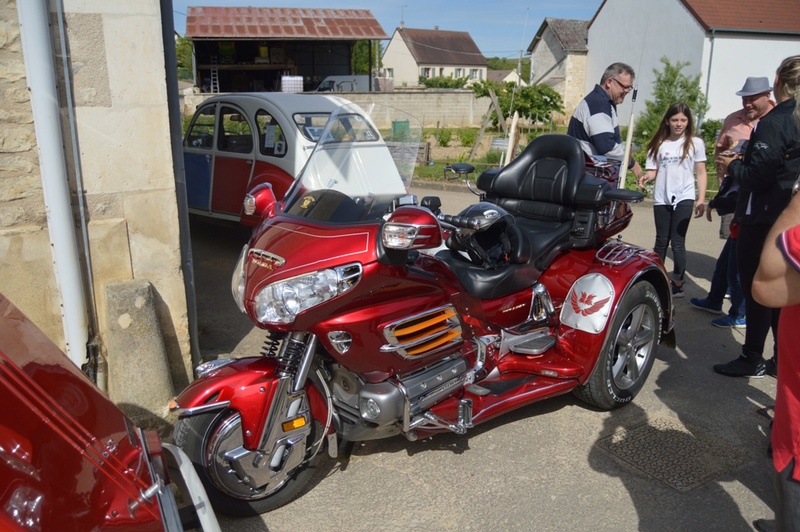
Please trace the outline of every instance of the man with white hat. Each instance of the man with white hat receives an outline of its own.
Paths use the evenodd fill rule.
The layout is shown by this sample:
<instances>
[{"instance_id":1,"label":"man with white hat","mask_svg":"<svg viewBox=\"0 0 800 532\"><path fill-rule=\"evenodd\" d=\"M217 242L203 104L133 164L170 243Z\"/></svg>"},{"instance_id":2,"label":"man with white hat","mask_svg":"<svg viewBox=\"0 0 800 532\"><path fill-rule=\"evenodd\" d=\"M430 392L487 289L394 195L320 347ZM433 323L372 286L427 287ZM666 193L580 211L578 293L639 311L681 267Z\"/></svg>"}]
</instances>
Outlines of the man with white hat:
<instances>
[{"instance_id":1,"label":"man with white hat","mask_svg":"<svg viewBox=\"0 0 800 532\"><path fill-rule=\"evenodd\" d=\"M720 237L727 240L717 260L708 296L704 298L691 298L690 303L697 308L716 314L723 314L722 305L726 292L730 294L731 307L727 315L712 320L711 324L717 327L742 329L746 327L746 312L743 292L739 283L736 261L736 226L731 227L738 192L738 188L729 176L724 180L718 171L718 180L720 184L719 194L710 202L705 214L711 222L711 212L715 209L720 216ZM770 98L772 88L767 77L748 77L740 91L736 92L736 96L741 96L743 108L727 116L719 133L714 159L720 153L727 151L743 152L743 146L748 139L759 120L776 105Z\"/></svg>"}]
</instances>

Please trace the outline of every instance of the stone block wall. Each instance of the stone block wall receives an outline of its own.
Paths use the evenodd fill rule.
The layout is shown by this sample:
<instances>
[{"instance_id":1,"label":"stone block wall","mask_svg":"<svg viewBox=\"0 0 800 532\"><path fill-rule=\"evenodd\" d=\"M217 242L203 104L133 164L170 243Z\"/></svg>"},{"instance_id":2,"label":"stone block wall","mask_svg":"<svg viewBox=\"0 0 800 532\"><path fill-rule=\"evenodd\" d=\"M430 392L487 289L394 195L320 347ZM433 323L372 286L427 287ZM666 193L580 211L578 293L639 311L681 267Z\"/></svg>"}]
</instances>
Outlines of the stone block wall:
<instances>
[{"instance_id":1,"label":"stone block wall","mask_svg":"<svg viewBox=\"0 0 800 532\"><path fill-rule=\"evenodd\" d=\"M490 102L489 98L476 98L472 90L443 90L396 90L392 92L358 93L338 93L334 95L342 97L360 105L371 103L376 103L396 108L405 111L420 120L424 127L434 127L438 125L442 127L480 127ZM189 94L183 96L182 113L186 116L191 116L199 105L213 94Z\"/></svg>"},{"instance_id":2,"label":"stone block wall","mask_svg":"<svg viewBox=\"0 0 800 532\"><path fill-rule=\"evenodd\" d=\"M60 310L60 299L53 271L40 172L38 151L22 52L16 5L14 1L0 1L0 125L0 230L0 291L32 320L46 335L63 348L64 342Z\"/></svg>"},{"instance_id":3,"label":"stone block wall","mask_svg":"<svg viewBox=\"0 0 800 532\"><path fill-rule=\"evenodd\" d=\"M141 0L124 4L94 0L70 0L63 2L69 69L67 78L72 84L76 136L70 134L59 31L56 15L57 2L51 2L51 27L62 105L62 125L76 224L78 219L76 173L80 171L88 235L89 259L91 266L101 348L109 328L106 319L106 285L117 281L144 280L153 286L155 311L164 339L172 380L178 389L186 385L192 375L187 306L179 240L178 215L167 102L160 5L159 0ZM60 297L54 278L32 112L27 92L16 3L11 0L0 1L0 193L0 289L58 345L65 347L60 315ZM77 146L79 165L74 165L73 146ZM109 375L110 383L126 375Z\"/></svg>"}]
</instances>

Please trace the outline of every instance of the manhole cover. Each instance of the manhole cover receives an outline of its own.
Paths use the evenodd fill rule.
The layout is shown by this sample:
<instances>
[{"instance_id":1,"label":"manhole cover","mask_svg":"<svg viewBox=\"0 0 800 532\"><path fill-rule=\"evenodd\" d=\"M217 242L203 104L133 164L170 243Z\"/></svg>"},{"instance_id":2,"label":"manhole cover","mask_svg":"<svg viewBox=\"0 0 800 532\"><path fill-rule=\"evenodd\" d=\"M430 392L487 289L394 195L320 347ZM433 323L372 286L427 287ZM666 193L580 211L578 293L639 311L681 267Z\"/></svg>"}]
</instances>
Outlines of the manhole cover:
<instances>
[{"instance_id":1,"label":"manhole cover","mask_svg":"<svg viewBox=\"0 0 800 532\"><path fill-rule=\"evenodd\" d=\"M629 429L623 429L599 441L598 445L617 458L681 492L688 491L746 462L746 455L741 451L730 444L704 431L695 429L689 430L677 420L666 418L657 418L645 424Z\"/></svg>"}]
</instances>

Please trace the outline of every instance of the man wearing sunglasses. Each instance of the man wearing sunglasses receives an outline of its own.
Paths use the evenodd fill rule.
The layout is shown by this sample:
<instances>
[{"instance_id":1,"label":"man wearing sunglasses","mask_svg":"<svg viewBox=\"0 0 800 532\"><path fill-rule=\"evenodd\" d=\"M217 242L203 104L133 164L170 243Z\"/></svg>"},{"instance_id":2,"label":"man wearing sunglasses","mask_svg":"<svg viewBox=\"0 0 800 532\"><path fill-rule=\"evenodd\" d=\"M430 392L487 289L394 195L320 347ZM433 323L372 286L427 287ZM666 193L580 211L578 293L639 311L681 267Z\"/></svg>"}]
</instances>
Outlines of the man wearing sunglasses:
<instances>
[{"instance_id":1,"label":"man wearing sunglasses","mask_svg":"<svg viewBox=\"0 0 800 532\"><path fill-rule=\"evenodd\" d=\"M622 103L628 93L632 91L635 75L633 68L624 63L614 63L607 68L593 91L586 96L576 108L570 120L567 133L580 141L584 151L590 155L600 155L620 160L624 155L624 145L621 141L617 111L617 105ZM639 164L631 158L629 167L638 180L643 173Z\"/></svg>"}]
</instances>

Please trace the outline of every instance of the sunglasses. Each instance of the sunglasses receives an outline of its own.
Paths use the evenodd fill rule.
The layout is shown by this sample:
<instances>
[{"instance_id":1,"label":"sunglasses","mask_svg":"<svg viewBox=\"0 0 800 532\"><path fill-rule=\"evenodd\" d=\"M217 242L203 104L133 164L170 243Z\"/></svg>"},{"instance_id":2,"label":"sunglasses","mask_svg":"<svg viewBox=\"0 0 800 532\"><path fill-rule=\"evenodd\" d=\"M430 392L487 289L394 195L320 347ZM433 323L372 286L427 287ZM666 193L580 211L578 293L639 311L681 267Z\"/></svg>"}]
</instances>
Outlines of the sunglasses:
<instances>
[{"instance_id":1,"label":"sunglasses","mask_svg":"<svg viewBox=\"0 0 800 532\"><path fill-rule=\"evenodd\" d=\"M626 85L621 82L615 78L609 78L611 79L617 83L625 92L629 92L633 89L633 85Z\"/></svg>"}]
</instances>

